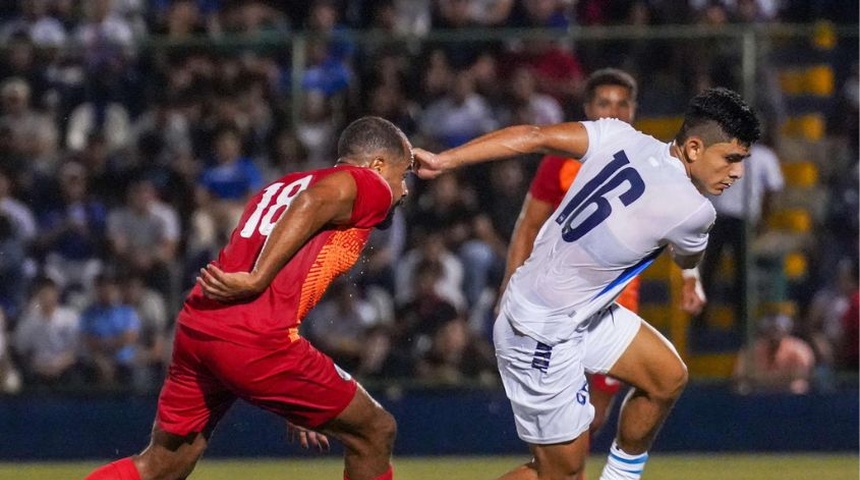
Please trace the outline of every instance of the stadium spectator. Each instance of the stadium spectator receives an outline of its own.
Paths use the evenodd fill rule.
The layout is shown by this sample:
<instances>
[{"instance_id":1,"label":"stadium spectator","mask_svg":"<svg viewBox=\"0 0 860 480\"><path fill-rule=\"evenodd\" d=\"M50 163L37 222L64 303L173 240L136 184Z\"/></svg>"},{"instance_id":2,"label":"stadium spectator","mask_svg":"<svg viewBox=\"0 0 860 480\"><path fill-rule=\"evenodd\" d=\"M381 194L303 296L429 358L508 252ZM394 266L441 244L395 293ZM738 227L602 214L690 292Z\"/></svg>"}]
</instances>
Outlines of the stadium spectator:
<instances>
[{"instance_id":1,"label":"stadium spectator","mask_svg":"<svg viewBox=\"0 0 860 480\"><path fill-rule=\"evenodd\" d=\"M793 308L784 307L765 315L758 322L757 337L751 345L741 350L738 354L734 372L735 385L738 392L744 394L755 392L784 392L796 394L805 394L809 392L815 365L814 353L806 342L792 335L793 327Z\"/></svg>"},{"instance_id":2,"label":"stadium spectator","mask_svg":"<svg viewBox=\"0 0 860 480\"><path fill-rule=\"evenodd\" d=\"M838 265L833 279L814 294L802 322L798 326L798 335L809 343L815 355L815 380L818 387L823 390L829 390L835 387L834 372L847 369L845 348L852 338L851 333L846 328L845 320L851 307L852 295L858 291L858 276L857 263L845 258Z\"/></svg>"},{"instance_id":3,"label":"stadium spectator","mask_svg":"<svg viewBox=\"0 0 860 480\"><path fill-rule=\"evenodd\" d=\"M23 0L21 4L21 16L5 23L0 30L0 40L6 41L20 33L27 35L34 44L40 47L59 47L65 44L68 36L64 26L55 18L49 14L50 1L46 0Z\"/></svg>"},{"instance_id":4,"label":"stadium spectator","mask_svg":"<svg viewBox=\"0 0 860 480\"><path fill-rule=\"evenodd\" d=\"M473 138L496 128L498 124L489 105L483 97L475 91L474 79L470 71L462 70L453 74L447 95L429 104L419 116L419 130L423 138L430 144L451 147L462 144Z\"/></svg>"},{"instance_id":5,"label":"stadium spectator","mask_svg":"<svg viewBox=\"0 0 860 480\"><path fill-rule=\"evenodd\" d=\"M62 388L77 385L81 380L78 368L80 340L80 313L61 302L60 287L48 277L35 281L34 292L26 310L19 321L14 332L14 347L21 361L25 384L29 387L45 389Z\"/></svg>"},{"instance_id":6,"label":"stadium spectator","mask_svg":"<svg viewBox=\"0 0 860 480\"><path fill-rule=\"evenodd\" d=\"M84 346L83 361L89 381L102 388L130 387L133 381L141 325L139 317L133 308L123 302L119 282L115 274L102 272L95 279L95 299L81 314L81 332Z\"/></svg>"},{"instance_id":7,"label":"stadium spectator","mask_svg":"<svg viewBox=\"0 0 860 480\"><path fill-rule=\"evenodd\" d=\"M137 179L130 187L126 205L110 210L107 220L107 235L112 261L124 273L138 274L144 277L148 285L154 288L171 300L177 293L175 288L176 282L175 263L177 259L180 236L180 224L175 209L161 201L154 186L149 179Z\"/></svg>"},{"instance_id":8,"label":"stadium spectator","mask_svg":"<svg viewBox=\"0 0 860 480\"><path fill-rule=\"evenodd\" d=\"M465 299L463 293L464 266L459 257L447 248L445 234L439 231L430 229L426 230L419 229L415 234L417 241L414 247L406 251L401 261L395 265L395 304L400 306L419 299L419 293L414 289L418 280L417 276L423 273L418 266L425 262L436 262L441 265L442 271L440 275L434 277L436 282L432 287L435 294L456 307L461 308L465 307Z\"/></svg>"},{"instance_id":9,"label":"stadium spectator","mask_svg":"<svg viewBox=\"0 0 860 480\"><path fill-rule=\"evenodd\" d=\"M21 176L30 171L42 169L50 171L50 166L42 165L53 160L50 155L56 148L58 136L57 129L50 118L36 111L31 104L32 92L30 85L22 77L12 77L0 84L0 104L2 111L0 118L0 129L5 130L9 136L6 154L7 158L5 166L19 181Z\"/></svg>"},{"instance_id":10,"label":"stadium spectator","mask_svg":"<svg viewBox=\"0 0 860 480\"><path fill-rule=\"evenodd\" d=\"M417 361L416 370L417 378L435 385L455 385L471 382L485 385L494 385L496 381L492 348L480 337L476 336L462 316L457 316L436 326L431 335L429 348Z\"/></svg>"},{"instance_id":11,"label":"stadium spectator","mask_svg":"<svg viewBox=\"0 0 860 480\"><path fill-rule=\"evenodd\" d=\"M222 238L226 238L235 226L241 214L244 203L253 193L263 185L263 174L251 159L243 155L240 133L235 127L226 126L218 130L214 139L214 162L204 168L198 180L201 194L210 199L206 203Z\"/></svg>"},{"instance_id":12,"label":"stadium spectator","mask_svg":"<svg viewBox=\"0 0 860 480\"><path fill-rule=\"evenodd\" d=\"M410 281L414 295L408 302L398 306L395 312L394 329L392 333L393 347L401 358L409 358L412 365L430 349L433 334L444 324L460 317L457 307L438 289L445 273L445 267L438 259L424 258L417 263Z\"/></svg>"},{"instance_id":13,"label":"stadium spectator","mask_svg":"<svg viewBox=\"0 0 860 480\"><path fill-rule=\"evenodd\" d=\"M142 392L149 392L158 386L163 379L168 359L166 354L169 341L168 336L168 314L166 301L162 294L146 285L144 278L138 275L130 275L123 278L120 283L122 300L124 304L134 309L140 321L140 330L138 335L132 382L135 389Z\"/></svg>"},{"instance_id":14,"label":"stadium spectator","mask_svg":"<svg viewBox=\"0 0 860 480\"><path fill-rule=\"evenodd\" d=\"M363 341L365 332L375 325L382 323L382 314L373 304L364 299L355 284L346 277L342 277L332 283L326 295L308 315L302 325L304 334L316 347L329 356L340 366L348 371L358 371L365 346Z\"/></svg>"},{"instance_id":15,"label":"stadium spectator","mask_svg":"<svg viewBox=\"0 0 860 480\"><path fill-rule=\"evenodd\" d=\"M338 119L340 115L335 114L332 103L321 90L310 90L304 96L301 108L301 118L295 129L295 135L300 144L302 149L307 155L305 168L321 168L333 154L336 133L338 129Z\"/></svg>"},{"instance_id":16,"label":"stadium spectator","mask_svg":"<svg viewBox=\"0 0 860 480\"><path fill-rule=\"evenodd\" d=\"M0 264L0 309L5 317L16 319L23 307L28 287L28 276L25 267L27 244L16 234L14 222L4 213L0 213Z\"/></svg>"},{"instance_id":17,"label":"stadium spectator","mask_svg":"<svg viewBox=\"0 0 860 480\"><path fill-rule=\"evenodd\" d=\"M533 71L526 67L520 67L514 71L509 81L511 95L507 97L509 105L505 114L499 122L504 125L525 124L549 124L560 123L563 119L563 110L555 98L537 91L536 83Z\"/></svg>"},{"instance_id":18,"label":"stadium spectator","mask_svg":"<svg viewBox=\"0 0 860 480\"><path fill-rule=\"evenodd\" d=\"M107 210L103 203L90 194L86 172L83 166L76 162L70 161L61 167L58 177L59 199L47 205L39 215L39 234L36 241L36 245L43 262L44 274L52 279L62 291L76 290L85 295L92 291L94 277L102 270L106 244L105 240L107 216Z\"/></svg>"},{"instance_id":19,"label":"stadium spectator","mask_svg":"<svg viewBox=\"0 0 860 480\"><path fill-rule=\"evenodd\" d=\"M32 210L28 205L14 196L15 180L9 171L4 168L0 167L0 212L4 215L12 222L13 234L23 242L27 246L33 241L37 233L37 224Z\"/></svg>"}]
</instances>

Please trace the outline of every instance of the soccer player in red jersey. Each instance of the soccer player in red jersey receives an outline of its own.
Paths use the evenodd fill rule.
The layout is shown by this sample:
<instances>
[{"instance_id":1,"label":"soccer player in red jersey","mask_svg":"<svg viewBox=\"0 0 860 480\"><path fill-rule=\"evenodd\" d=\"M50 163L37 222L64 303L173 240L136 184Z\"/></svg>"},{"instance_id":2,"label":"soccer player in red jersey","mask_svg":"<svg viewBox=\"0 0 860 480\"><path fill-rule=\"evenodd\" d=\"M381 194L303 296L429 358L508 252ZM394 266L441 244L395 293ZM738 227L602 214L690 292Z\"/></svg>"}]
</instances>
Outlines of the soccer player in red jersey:
<instances>
[{"instance_id":1,"label":"soccer player in red jersey","mask_svg":"<svg viewBox=\"0 0 860 480\"><path fill-rule=\"evenodd\" d=\"M504 280L501 287L503 291L514 271L525 262L532 251L535 239L542 225L559 205L579 170L581 163L574 159L551 155L547 155L541 161L523 205L509 247ZM622 70L608 68L599 70L591 74L586 82L584 112L588 120L596 120L600 118L616 118L630 124L635 119L637 84L633 77ZM590 400L596 411L590 427L591 435L596 434L604 424L615 397L621 386L620 382L605 375L595 374L590 377ZM690 314L698 313L704 305L705 300L695 275L685 272L685 281L682 298L682 308ZM637 276L626 287L616 301L629 310L639 312L639 289L640 281Z\"/></svg>"},{"instance_id":2,"label":"soccer player in red jersey","mask_svg":"<svg viewBox=\"0 0 860 480\"><path fill-rule=\"evenodd\" d=\"M407 193L405 177L412 167L412 145L395 125L379 117L364 117L350 124L339 137L337 164L332 168L286 174L250 199L239 222L217 260L202 270L197 284L189 294L178 317L173 356L160 396L150 444L143 452L97 469L86 480L178 479L188 477L206 447L214 427L238 397L286 419L290 427L297 427L302 446L328 447L328 435L341 441L345 448L345 480L392 480L390 461L396 426L395 421L357 382L298 334L299 324L333 279L353 267L373 228L383 223Z\"/></svg>"}]
</instances>

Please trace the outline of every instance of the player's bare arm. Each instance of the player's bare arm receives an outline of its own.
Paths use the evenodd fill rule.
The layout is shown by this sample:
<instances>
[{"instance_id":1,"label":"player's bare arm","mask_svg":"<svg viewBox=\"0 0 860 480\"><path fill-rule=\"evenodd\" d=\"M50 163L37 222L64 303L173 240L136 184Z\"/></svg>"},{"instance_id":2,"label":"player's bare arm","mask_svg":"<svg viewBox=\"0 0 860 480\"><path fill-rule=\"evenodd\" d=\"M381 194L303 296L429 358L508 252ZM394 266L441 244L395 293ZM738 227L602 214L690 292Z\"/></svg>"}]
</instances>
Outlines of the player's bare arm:
<instances>
[{"instance_id":1,"label":"player's bare arm","mask_svg":"<svg viewBox=\"0 0 860 480\"><path fill-rule=\"evenodd\" d=\"M525 262L533 250L534 242L541 227L554 210L553 205L548 202L535 198L531 194L527 194L513 232L508 249L504 278L500 287L500 296L505 289L514 271Z\"/></svg>"},{"instance_id":2,"label":"player's bare arm","mask_svg":"<svg viewBox=\"0 0 860 480\"><path fill-rule=\"evenodd\" d=\"M483 135L461 146L436 154L418 148L414 149L417 166L416 173L421 179L432 179L446 171L468 165L526 154L537 153L554 154L577 158L584 156L588 147L588 137L584 126L578 122L568 122L548 126L522 125L509 127Z\"/></svg>"},{"instance_id":3,"label":"player's bare arm","mask_svg":"<svg viewBox=\"0 0 860 480\"><path fill-rule=\"evenodd\" d=\"M198 281L207 297L223 302L230 302L257 295L267 287L281 269L309 238L323 227L345 225L350 221L357 191L354 179L347 171L331 175L321 180L297 196L277 222L259 256L256 264L251 272L224 272L211 263L201 270Z\"/></svg>"},{"instance_id":4,"label":"player's bare arm","mask_svg":"<svg viewBox=\"0 0 860 480\"><path fill-rule=\"evenodd\" d=\"M679 266L683 269L691 269L697 266L703 257L704 255L704 250L700 252L693 254L687 255L683 255L676 252L674 248L670 244L670 254L673 261Z\"/></svg>"}]
</instances>

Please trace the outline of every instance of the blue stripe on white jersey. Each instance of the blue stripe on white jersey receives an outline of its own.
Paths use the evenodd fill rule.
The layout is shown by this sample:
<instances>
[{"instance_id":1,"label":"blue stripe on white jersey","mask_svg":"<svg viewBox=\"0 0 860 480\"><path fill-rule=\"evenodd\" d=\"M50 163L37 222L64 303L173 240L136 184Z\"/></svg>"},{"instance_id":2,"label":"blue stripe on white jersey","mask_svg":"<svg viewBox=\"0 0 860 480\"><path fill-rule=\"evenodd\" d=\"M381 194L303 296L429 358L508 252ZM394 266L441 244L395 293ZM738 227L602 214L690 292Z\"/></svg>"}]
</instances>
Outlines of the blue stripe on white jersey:
<instances>
[{"instance_id":1,"label":"blue stripe on white jersey","mask_svg":"<svg viewBox=\"0 0 860 480\"><path fill-rule=\"evenodd\" d=\"M591 299L594 300L616 288L617 286L626 284L634 277L647 268L659 255L666 248L663 246L641 260L636 264L624 270L616 279L611 282L600 292L596 296Z\"/></svg>"}]
</instances>

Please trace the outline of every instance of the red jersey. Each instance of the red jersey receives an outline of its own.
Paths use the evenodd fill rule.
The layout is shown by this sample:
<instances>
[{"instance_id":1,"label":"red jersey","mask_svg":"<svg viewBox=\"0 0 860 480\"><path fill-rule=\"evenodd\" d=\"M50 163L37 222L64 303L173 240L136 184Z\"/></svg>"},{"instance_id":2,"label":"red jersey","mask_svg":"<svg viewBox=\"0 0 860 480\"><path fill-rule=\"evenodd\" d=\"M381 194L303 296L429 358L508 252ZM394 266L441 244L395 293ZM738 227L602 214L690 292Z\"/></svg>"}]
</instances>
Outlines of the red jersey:
<instances>
[{"instance_id":1,"label":"red jersey","mask_svg":"<svg viewBox=\"0 0 860 480\"><path fill-rule=\"evenodd\" d=\"M353 176L357 186L350 226L322 230L311 236L278 273L269 286L258 296L240 303L226 304L205 297L200 286L196 284L185 301L178 322L194 330L243 345L262 346L276 346L293 341L298 335L297 328L306 314L315 306L333 279L350 269L357 261L373 227L385 219L392 205L392 191L386 181L376 172L368 168L342 165L337 167L289 174L270 184L250 199L228 243L219 254L216 265L226 272L251 271L274 225L297 195L323 178L336 172L347 171Z\"/></svg>"},{"instance_id":2,"label":"red jersey","mask_svg":"<svg viewBox=\"0 0 860 480\"><path fill-rule=\"evenodd\" d=\"M530 186L529 192L533 198L551 204L555 209L559 206L581 167L581 163L573 159L551 155L547 155L541 161ZM636 276L625 288L616 301L621 305L634 312L638 312L638 295L640 280Z\"/></svg>"}]
</instances>

